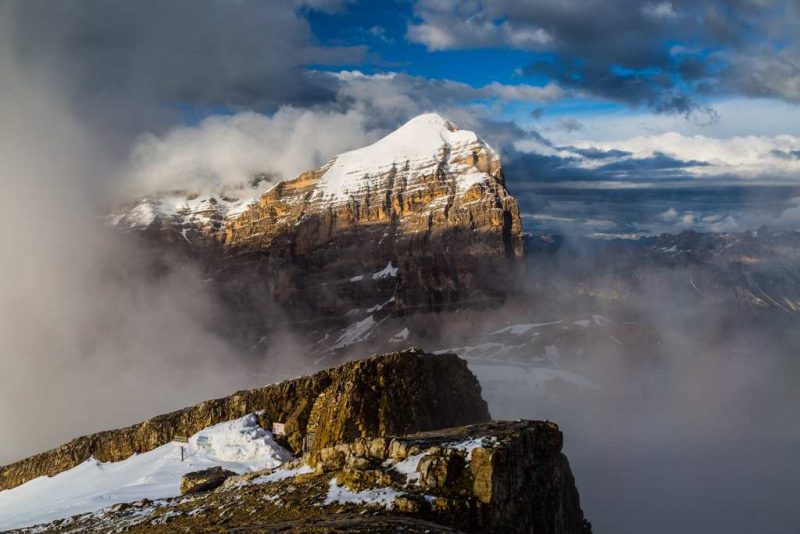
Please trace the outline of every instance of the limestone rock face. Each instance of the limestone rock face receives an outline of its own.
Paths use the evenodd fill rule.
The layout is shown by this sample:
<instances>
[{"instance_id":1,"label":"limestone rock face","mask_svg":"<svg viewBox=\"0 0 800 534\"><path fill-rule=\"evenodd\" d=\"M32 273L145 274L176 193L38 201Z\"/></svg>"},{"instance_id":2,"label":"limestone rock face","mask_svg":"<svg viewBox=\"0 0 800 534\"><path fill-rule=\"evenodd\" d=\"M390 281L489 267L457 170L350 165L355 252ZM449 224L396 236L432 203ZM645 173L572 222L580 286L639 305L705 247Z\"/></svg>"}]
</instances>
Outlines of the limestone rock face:
<instances>
[{"instance_id":1,"label":"limestone rock face","mask_svg":"<svg viewBox=\"0 0 800 534\"><path fill-rule=\"evenodd\" d=\"M270 429L273 422L284 422L287 434L281 444L299 453L309 431L315 434L313 449L324 448L341 441L366 436L383 436L485 421L490 418L486 402L482 399L480 385L463 360L452 354L433 355L414 349L351 362L308 376L234 394L160 416L136 425L79 437L59 447L0 468L0 490L11 488L40 476L51 476L76 466L91 457L103 462L124 460L134 454L148 451L171 441L178 435L188 436L215 424L239 418L257 412L262 427Z\"/></svg>"},{"instance_id":2,"label":"limestone rock face","mask_svg":"<svg viewBox=\"0 0 800 534\"><path fill-rule=\"evenodd\" d=\"M181 495L204 492L212 490L222 485L227 478L235 475L233 471L226 470L219 466L215 466L204 470L188 473L182 477L181 481L180 490Z\"/></svg>"},{"instance_id":3,"label":"limestone rock face","mask_svg":"<svg viewBox=\"0 0 800 534\"><path fill-rule=\"evenodd\" d=\"M470 426L418 433L399 437L362 439L312 453L303 460L321 473L334 477L338 485L358 494L389 486L402 491L391 508L431 518L438 523L467 531L490 532L583 533L592 531L580 510L579 497L567 459L562 452L563 436L555 423L537 421L495 422Z\"/></svg>"},{"instance_id":4,"label":"limestone rock face","mask_svg":"<svg viewBox=\"0 0 800 534\"><path fill-rule=\"evenodd\" d=\"M123 508L75 517L63 524L46 524L47 531L105 532L124 528L126 532L229 531L290 532L471 532L557 534L591 534L591 527L581 511L578 494L567 459L562 452L562 434L555 423L536 421L493 422L393 437L360 438L323 448L280 468L231 477L219 489L189 498L173 498L154 503L134 503Z\"/></svg>"},{"instance_id":5,"label":"limestone rock face","mask_svg":"<svg viewBox=\"0 0 800 534\"><path fill-rule=\"evenodd\" d=\"M523 255L523 237L518 205L506 189L499 155L473 132L462 130L435 113L418 116L373 145L339 155L319 169L309 171L292 180L280 182L251 201L237 200L229 207L220 199L194 198L187 205L156 199L145 200L109 220L122 230L140 229L170 242L217 248L228 273L235 274L237 269L254 269L270 284L271 298L316 311L344 311L362 293L392 298L393 309L435 309L473 302L485 302L504 298L508 290L508 274L515 260Z\"/></svg>"}]
</instances>

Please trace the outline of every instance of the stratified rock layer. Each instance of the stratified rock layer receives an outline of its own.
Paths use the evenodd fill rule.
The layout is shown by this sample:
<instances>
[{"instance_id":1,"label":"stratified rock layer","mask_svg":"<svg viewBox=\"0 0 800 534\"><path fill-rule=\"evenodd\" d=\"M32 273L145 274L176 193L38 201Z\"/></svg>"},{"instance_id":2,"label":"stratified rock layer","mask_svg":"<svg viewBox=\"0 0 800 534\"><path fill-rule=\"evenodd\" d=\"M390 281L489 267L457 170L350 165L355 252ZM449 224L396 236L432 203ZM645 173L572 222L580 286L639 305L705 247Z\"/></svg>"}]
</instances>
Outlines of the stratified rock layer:
<instances>
[{"instance_id":1,"label":"stratified rock layer","mask_svg":"<svg viewBox=\"0 0 800 534\"><path fill-rule=\"evenodd\" d=\"M191 435L214 424L239 418L250 413L258 413L263 428L270 428L273 422L285 422L286 434L282 444L298 453L308 432L315 433L313 449L323 448L338 442L364 436L382 436L487 421L490 417L477 380L463 361L453 354L433 355L411 349L403 352L382 355L348 363L316 374L256 389L241 391L227 397L210 401L157 417L136 425L79 437L59 447L0 468L0 490L11 488L40 476L51 476L76 466L91 457L103 462L124 460L134 454L148 451L169 442L179 435Z\"/></svg>"},{"instance_id":2,"label":"stratified rock layer","mask_svg":"<svg viewBox=\"0 0 800 534\"><path fill-rule=\"evenodd\" d=\"M142 501L45 525L48 531L104 532L118 529L130 532L369 532L475 532L557 534L589 534L592 526L585 520L569 464L562 451L562 434L554 423L535 421L495 422L396 437L362 438L326 447L277 470L229 477L219 489L193 497L164 500L157 503Z\"/></svg>"},{"instance_id":3,"label":"stratified rock layer","mask_svg":"<svg viewBox=\"0 0 800 534\"><path fill-rule=\"evenodd\" d=\"M517 201L507 192L499 155L473 132L462 130L436 114L425 114L413 119L373 145L339 155L320 168L279 183L248 204L240 201L233 210L214 198L188 200L197 213L185 207L165 209L166 200L142 200L136 207L109 220L124 231L141 230L143 234L177 245L212 250L217 260L209 271L224 271L227 278L264 280L268 286L270 299L291 304L302 316L343 314L365 302L371 306L393 299L387 308L397 311L436 310L457 306L490 304L507 297L514 260L523 255L523 234Z\"/></svg>"}]
</instances>

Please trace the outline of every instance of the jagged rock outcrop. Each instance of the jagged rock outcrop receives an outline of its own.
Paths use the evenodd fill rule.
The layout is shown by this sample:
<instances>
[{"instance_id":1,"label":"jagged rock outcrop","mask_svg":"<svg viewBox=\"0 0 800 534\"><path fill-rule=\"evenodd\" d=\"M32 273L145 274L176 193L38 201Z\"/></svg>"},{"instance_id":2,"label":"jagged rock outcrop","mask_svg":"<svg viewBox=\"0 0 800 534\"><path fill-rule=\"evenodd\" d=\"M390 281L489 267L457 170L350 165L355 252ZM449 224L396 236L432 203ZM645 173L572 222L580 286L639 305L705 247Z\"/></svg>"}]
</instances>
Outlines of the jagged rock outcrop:
<instances>
[{"instance_id":1,"label":"jagged rock outcrop","mask_svg":"<svg viewBox=\"0 0 800 534\"><path fill-rule=\"evenodd\" d=\"M217 251L217 260L211 271L224 270L228 278L246 272L268 282L270 297L300 310L333 314L349 311L367 298L379 303L391 300L389 308L397 311L442 308L503 300L509 292L509 275L524 249L518 205L506 189L499 155L473 132L461 130L435 113L418 116L373 145L339 155L320 168L279 183L251 201L224 202L223 198L190 196L191 200L175 200L175 195L161 199L146 199L109 220L123 230L137 230L183 246L188 242Z\"/></svg>"},{"instance_id":2,"label":"jagged rock outcrop","mask_svg":"<svg viewBox=\"0 0 800 534\"><path fill-rule=\"evenodd\" d=\"M273 422L285 422L286 434L281 443L296 453L300 451L310 427L315 434L313 449L323 448L338 442L364 436L382 436L487 421L490 417L477 380L463 361L453 354L427 354L417 349L408 350L354 361L311 375L251 390L241 391L224 398L206 401L197 405L153 418L137 425L79 437L59 447L0 468L0 490L11 488L40 476L51 476L76 466L91 457L103 462L121 460L169 442L179 435L191 435L214 424L239 418L257 412L262 427L270 429Z\"/></svg>"},{"instance_id":3,"label":"jagged rock outcrop","mask_svg":"<svg viewBox=\"0 0 800 534\"><path fill-rule=\"evenodd\" d=\"M535 421L490 422L397 437L362 438L326 447L278 469L228 478L219 489L189 498L176 498L157 502L142 501L45 525L48 531L98 532L118 529L133 532L217 531L316 532L476 532L558 534L589 534L592 526L585 520L569 464L562 451L563 436L555 423Z\"/></svg>"},{"instance_id":4,"label":"jagged rock outcrop","mask_svg":"<svg viewBox=\"0 0 800 534\"><path fill-rule=\"evenodd\" d=\"M196 493L213 490L222 485L226 479L237 474L218 466L202 470L188 473L181 478L180 491L181 495Z\"/></svg>"}]
</instances>

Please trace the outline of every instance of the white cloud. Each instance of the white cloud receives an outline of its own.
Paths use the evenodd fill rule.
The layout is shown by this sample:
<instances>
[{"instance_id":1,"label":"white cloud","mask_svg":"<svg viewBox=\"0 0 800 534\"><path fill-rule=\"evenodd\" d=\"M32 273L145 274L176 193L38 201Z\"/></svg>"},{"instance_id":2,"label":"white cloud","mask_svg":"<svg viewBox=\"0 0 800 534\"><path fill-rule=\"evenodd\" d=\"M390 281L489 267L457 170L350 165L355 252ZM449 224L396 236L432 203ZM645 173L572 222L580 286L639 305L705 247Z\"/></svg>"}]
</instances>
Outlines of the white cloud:
<instances>
[{"instance_id":1,"label":"white cloud","mask_svg":"<svg viewBox=\"0 0 800 534\"><path fill-rule=\"evenodd\" d=\"M648 3L643 6L643 13L648 16L658 19L673 19L677 17L677 14L671 2L665 1L666 2L654 3Z\"/></svg>"},{"instance_id":2,"label":"white cloud","mask_svg":"<svg viewBox=\"0 0 800 534\"><path fill-rule=\"evenodd\" d=\"M423 44L431 51L438 51L464 47L508 47L527 50L539 49L553 41L553 36L544 28L525 22L518 24L513 23L508 20L502 20L487 11L487 6L472 2L459 2L452 0L429 0L417 4L416 11L424 19L421 23L408 25L407 34L409 40Z\"/></svg>"},{"instance_id":3,"label":"white cloud","mask_svg":"<svg viewBox=\"0 0 800 534\"><path fill-rule=\"evenodd\" d=\"M630 152L633 159L648 158L663 154L684 162L698 161L705 165L688 168L687 172L698 177L731 175L743 180L751 180L766 179L776 181L800 181L800 157L794 155L800 153L800 137L787 135L769 137L765 136L748 136L725 138L716 138L699 135L689 136L673 132L651 136L642 136L616 141L574 141L571 145L584 149L595 148L606 151L615 150Z\"/></svg>"},{"instance_id":4,"label":"white cloud","mask_svg":"<svg viewBox=\"0 0 800 534\"><path fill-rule=\"evenodd\" d=\"M553 134L552 138L556 143L567 144L576 138L604 141L628 138L643 135L656 135L669 132L676 132L686 135L701 135L719 138L753 135L764 136L773 136L781 134L800 135L800 106L774 100L745 98L737 98L712 102L712 105L719 115L719 119L711 124L705 125L689 122L683 116L654 114L647 112L632 113L626 110L611 112L605 109L601 112L586 112L574 115L585 126L580 133L569 136L564 132L558 136ZM548 110L547 116L556 117L559 111L557 107Z\"/></svg>"},{"instance_id":5,"label":"white cloud","mask_svg":"<svg viewBox=\"0 0 800 534\"><path fill-rule=\"evenodd\" d=\"M495 81L490 84L483 87L481 90L496 97L506 101L512 101L542 103L555 101L565 96L565 92L561 87L554 83L549 83L544 86L534 86L526 84L512 85L506 85Z\"/></svg>"},{"instance_id":6,"label":"white cloud","mask_svg":"<svg viewBox=\"0 0 800 534\"><path fill-rule=\"evenodd\" d=\"M427 88L434 97L466 100L481 98L487 99L491 98L506 102L544 103L553 102L566 96L565 91L557 84L551 83L541 86L526 84L505 84L495 81L480 87L473 87L468 84L447 79L441 80L429 79L396 72L390 72L367 74L357 70L345 70L331 74L344 84L339 94L354 96L365 95L364 88L370 87L377 89L384 98L394 94L414 98L407 94L412 88L418 91Z\"/></svg>"},{"instance_id":7,"label":"white cloud","mask_svg":"<svg viewBox=\"0 0 800 534\"><path fill-rule=\"evenodd\" d=\"M690 230L712 232L739 232L754 229L765 225L778 228L797 228L800 223L800 198L793 198L791 202L791 206L775 213L767 212L756 212L744 210L736 212L702 213L692 210L681 210L671 207L661 213L657 220L637 224L637 229L653 234L670 233L678 233L685 230Z\"/></svg>"},{"instance_id":8,"label":"white cloud","mask_svg":"<svg viewBox=\"0 0 800 534\"><path fill-rule=\"evenodd\" d=\"M177 189L200 190L217 186L232 185L246 182L258 173L271 173L287 179L293 178L303 171L319 166L338 153L367 144L377 137L365 128L365 118L361 112L351 111L344 113L315 111L284 107L270 117L250 111L228 116L211 116L196 126L178 127L161 136L149 134L142 137L134 148L129 170L135 192L151 192Z\"/></svg>"}]
</instances>

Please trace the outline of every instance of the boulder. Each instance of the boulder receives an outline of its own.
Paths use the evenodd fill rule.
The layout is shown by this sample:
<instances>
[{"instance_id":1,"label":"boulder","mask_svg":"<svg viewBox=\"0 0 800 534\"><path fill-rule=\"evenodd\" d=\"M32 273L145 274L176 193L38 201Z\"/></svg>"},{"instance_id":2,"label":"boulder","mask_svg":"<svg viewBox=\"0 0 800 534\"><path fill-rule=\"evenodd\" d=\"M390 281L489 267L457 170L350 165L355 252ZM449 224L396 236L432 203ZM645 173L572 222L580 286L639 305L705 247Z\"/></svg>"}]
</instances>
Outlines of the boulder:
<instances>
[{"instance_id":1,"label":"boulder","mask_svg":"<svg viewBox=\"0 0 800 534\"><path fill-rule=\"evenodd\" d=\"M209 491L215 489L223 484L227 478L236 475L233 471L226 470L219 466L214 467L186 474L181 479L180 491L181 495Z\"/></svg>"}]
</instances>

